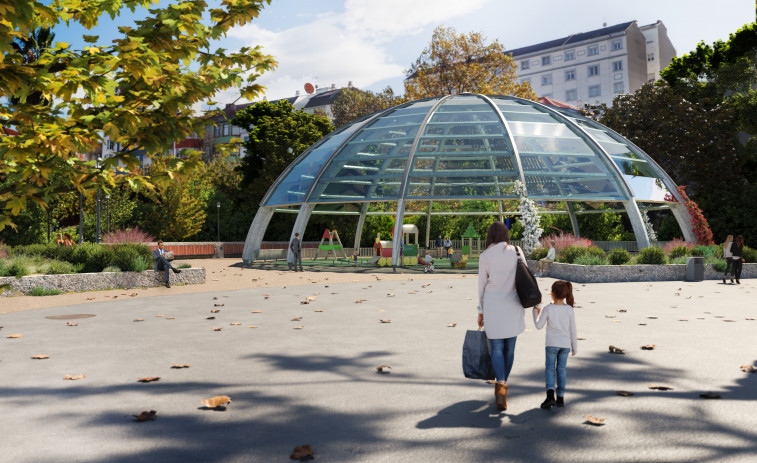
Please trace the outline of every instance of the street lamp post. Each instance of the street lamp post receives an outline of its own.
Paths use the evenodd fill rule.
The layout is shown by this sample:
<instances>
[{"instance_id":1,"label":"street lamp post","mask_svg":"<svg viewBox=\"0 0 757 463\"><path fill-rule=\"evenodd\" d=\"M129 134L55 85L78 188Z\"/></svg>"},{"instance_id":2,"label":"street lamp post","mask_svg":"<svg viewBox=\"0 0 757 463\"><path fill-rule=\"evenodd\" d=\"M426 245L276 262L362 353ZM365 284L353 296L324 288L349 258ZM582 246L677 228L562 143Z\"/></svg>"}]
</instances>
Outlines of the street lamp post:
<instances>
[{"instance_id":1,"label":"street lamp post","mask_svg":"<svg viewBox=\"0 0 757 463\"><path fill-rule=\"evenodd\" d=\"M100 219L101 205L100 188L98 183L96 203L96 243L100 243L101 228ZM96 167L99 171L101 158L99 155L96 159Z\"/></svg>"},{"instance_id":2,"label":"street lamp post","mask_svg":"<svg viewBox=\"0 0 757 463\"><path fill-rule=\"evenodd\" d=\"M220 208L221 206L220 201L217 201L217 242L220 243Z\"/></svg>"},{"instance_id":3,"label":"street lamp post","mask_svg":"<svg viewBox=\"0 0 757 463\"><path fill-rule=\"evenodd\" d=\"M79 216L80 220L79 225L79 244L83 244L83 195L84 194L80 193L79 202Z\"/></svg>"},{"instance_id":4,"label":"street lamp post","mask_svg":"<svg viewBox=\"0 0 757 463\"><path fill-rule=\"evenodd\" d=\"M110 197L109 194L106 194L106 235L108 234L110 230L109 223L109 201Z\"/></svg>"}]
</instances>

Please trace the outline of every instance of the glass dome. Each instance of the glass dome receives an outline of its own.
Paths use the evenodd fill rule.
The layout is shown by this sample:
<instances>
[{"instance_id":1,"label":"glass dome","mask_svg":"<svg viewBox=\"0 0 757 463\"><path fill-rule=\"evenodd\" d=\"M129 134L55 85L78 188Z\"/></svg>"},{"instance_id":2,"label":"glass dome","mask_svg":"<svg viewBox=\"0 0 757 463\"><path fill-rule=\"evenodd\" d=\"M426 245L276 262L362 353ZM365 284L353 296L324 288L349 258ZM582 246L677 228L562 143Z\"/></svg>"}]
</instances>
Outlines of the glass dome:
<instances>
[{"instance_id":1,"label":"glass dome","mask_svg":"<svg viewBox=\"0 0 757 463\"><path fill-rule=\"evenodd\" d=\"M528 197L537 201L596 202L620 202L625 205L640 247L649 246L649 240L636 202L664 204L673 209L680 224L683 217L673 198L682 204L674 183L652 159L632 143L608 128L571 112L516 97L461 94L409 102L368 116L329 134L305 152L282 173L263 199L258 213L269 217L253 221L245 248L245 261L256 254L255 243L259 242L274 210L299 208L298 224L302 229L316 206L333 211L344 209L347 204L355 215L360 204L397 201L397 222L400 223L406 201L511 200L518 198L512 186L519 180L524 184ZM681 227L688 236L687 225Z\"/></svg>"}]
</instances>

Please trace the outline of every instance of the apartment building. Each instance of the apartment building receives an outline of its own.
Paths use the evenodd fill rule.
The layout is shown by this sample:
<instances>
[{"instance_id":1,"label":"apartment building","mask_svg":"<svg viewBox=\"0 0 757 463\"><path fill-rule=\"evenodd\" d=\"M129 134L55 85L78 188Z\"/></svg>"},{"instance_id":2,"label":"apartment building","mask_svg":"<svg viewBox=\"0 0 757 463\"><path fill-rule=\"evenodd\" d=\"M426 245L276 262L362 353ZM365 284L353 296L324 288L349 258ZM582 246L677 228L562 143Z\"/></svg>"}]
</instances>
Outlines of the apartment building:
<instances>
[{"instance_id":1,"label":"apartment building","mask_svg":"<svg viewBox=\"0 0 757 463\"><path fill-rule=\"evenodd\" d=\"M518 64L518 77L520 81L529 81L537 96L554 99L578 106L604 103L610 106L616 95L635 91L648 81L659 79L659 72L669 64L676 52L667 35L667 30L661 21L640 27L635 20L624 23L508 51Z\"/></svg>"}]
</instances>

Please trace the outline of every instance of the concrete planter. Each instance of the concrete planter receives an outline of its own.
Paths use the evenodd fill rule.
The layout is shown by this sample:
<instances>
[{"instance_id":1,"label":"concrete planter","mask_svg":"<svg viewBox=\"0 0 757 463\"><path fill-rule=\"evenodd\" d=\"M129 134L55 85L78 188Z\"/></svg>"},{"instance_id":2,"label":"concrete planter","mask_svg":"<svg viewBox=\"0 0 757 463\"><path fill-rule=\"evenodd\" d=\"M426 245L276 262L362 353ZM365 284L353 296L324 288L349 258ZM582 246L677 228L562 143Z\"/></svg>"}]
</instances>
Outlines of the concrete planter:
<instances>
[{"instance_id":1,"label":"concrete planter","mask_svg":"<svg viewBox=\"0 0 757 463\"><path fill-rule=\"evenodd\" d=\"M11 284L13 291L6 291L1 294L5 297L20 294L26 294L35 287L41 287L47 289L57 289L63 292L76 292L124 288L155 287L164 285L164 272L156 272L149 270L144 272L93 273L27 276L17 279L13 277L0 277L0 285ZM204 284L206 280L205 268L186 268L179 274L171 274L170 279L171 285L192 284Z\"/></svg>"},{"instance_id":2,"label":"concrete planter","mask_svg":"<svg viewBox=\"0 0 757 463\"><path fill-rule=\"evenodd\" d=\"M544 276L579 283L630 282L655 281L684 281L686 264L650 265L604 265L588 266L555 262L548 266ZM711 265L704 264L704 280L717 280L722 279L723 274L714 270ZM757 264L743 264L742 279L757 278ZM529 268L535 273L538 268L538 261L529 261Z\"/></svg>"}]
</instances>

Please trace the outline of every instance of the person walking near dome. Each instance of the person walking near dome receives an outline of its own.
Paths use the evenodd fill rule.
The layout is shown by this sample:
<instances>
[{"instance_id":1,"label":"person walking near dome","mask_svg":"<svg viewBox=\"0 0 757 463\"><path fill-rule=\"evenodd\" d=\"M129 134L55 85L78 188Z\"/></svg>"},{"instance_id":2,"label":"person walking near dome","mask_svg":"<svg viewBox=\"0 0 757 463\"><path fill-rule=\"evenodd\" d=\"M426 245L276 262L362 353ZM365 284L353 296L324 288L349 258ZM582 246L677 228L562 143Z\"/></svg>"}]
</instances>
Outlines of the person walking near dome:
<instances>
[{"instance_id":1,"label":"person walking near dome","mask_svg":"<svg viewBox=\"0 0 757 463\"><path fill-rule=\"evenodd\" d=\"M491 358L496 381L495 390L496 405L498 410L507 410L507 401L508 380L513 364L517 336L525 330L525 312L515 288L515 280L517 260L526 261L522 251L508 244L509 236L507 228L503 222L493 222L487 231L486 248L479 258L479 269L478 284L479 290L478 325L484 329L491 346Z\"/></svg>"},{"instance_id":2,"label":"person walking near dome","mask_svg":"<svg viewBox=\"0 0 757 463\"><path fill-rule=\"evenodd\" d=\"M740 278L742 270L742 265L745 259L742 256L744 244L744 238L742 235L738 235L734 240L735 241L731 244L732 262L732 270L731 283L734 283L734 277L736 284L740 284Z\"/></svg>"},{"instance_id":3,"label":"person walking near dome","mask_svg":"<svg viewBox=\"0 0 757 463\"><path fill-rule=\"evenodd\" d=\"M731 248L733 240L733 235L728 235L724 245L724 254L723 258L725 259L726 263L726 268L722 280L725 285L726 279L731 271L732 265L732 255Z\"/></svg>"}]
</instances>

